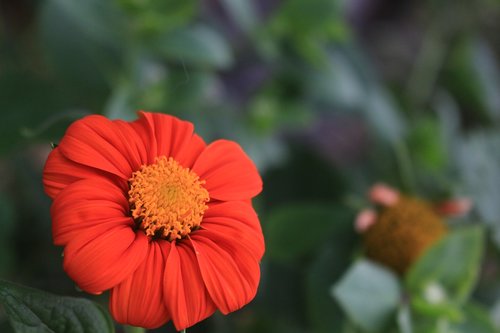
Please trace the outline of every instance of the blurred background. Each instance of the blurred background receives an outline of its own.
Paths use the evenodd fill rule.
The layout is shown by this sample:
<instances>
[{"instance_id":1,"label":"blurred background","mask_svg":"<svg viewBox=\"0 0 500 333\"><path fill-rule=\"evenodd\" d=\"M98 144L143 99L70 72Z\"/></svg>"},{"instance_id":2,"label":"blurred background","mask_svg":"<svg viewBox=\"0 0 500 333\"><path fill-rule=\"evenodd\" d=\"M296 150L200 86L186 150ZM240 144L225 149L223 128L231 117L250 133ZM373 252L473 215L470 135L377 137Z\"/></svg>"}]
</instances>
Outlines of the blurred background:
<instances>
[{"instance_id":1,"label":"blurred background","mask_svg":"<svg viewBox=\"0 0 500 333\"><path fill-rule=\"evenodd\" d=\"M41 185L42 169L52 141L57 144L70 122L95 112L111 118L135 119L137 109L164 112L192 121L207 142L225 137L239 142L257 164L264 178L264 191L255 202L266 237L267 251L262 263L262 279L257 297L249 306L228 316L216 315L187 331L192 332L406 332L498 332L500 321L500 0L427 0L423 1L369 0L85 0L0 0L0 274L1 278L59 294L86 297L106 304L106 297L91 297L77 291L62 269L61 249L52 245L49 201ZM389 268L366 259L362 236L354 231L355 214L370 205L366 193L375 182L384 182L403 192L432 202L461 197L474 201L472 212L459 219L447 219L452 239L423 259L407 274L396 274ZM5 314L0 311L0 332L12 332ZM154 332L175 332L170 323Z\"/></svg>"}]
</instances>

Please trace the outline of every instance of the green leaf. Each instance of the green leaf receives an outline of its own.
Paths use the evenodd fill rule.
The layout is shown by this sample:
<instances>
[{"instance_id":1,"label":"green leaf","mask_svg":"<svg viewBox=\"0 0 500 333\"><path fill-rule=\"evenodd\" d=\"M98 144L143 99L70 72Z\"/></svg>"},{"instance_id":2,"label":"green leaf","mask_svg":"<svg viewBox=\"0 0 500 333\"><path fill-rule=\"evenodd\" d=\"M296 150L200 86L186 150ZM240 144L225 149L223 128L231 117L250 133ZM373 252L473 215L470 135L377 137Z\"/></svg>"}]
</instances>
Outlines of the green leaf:
<instances>
[{"instance_id":1,"label":"green leaf","mask_svg":"<svg viewBox=\"0 0 500 333\"><path fill-rule=\"evenodd\" d=\"M314 117L309 108L299 102L277 97L274 92L267 91L267 94L263 94L255 97L249 105L249 119L256 130L262 133L274 133L279 130L285 128L288 130L292 130L295 128L303 128L310 124L312 124Z\"/></svg>"},{"instance_id":2,"label":"green leaf","mask_svg":"<svg viewBox=\"0 0 500 333\"><path fill-rule=\"evenodd\" d=\"M418 165L428 170L434 171L443 167L446 162L446 153L443 142L439 123L431 117L422 117L413 122L412 130L409 134L408 142L409 148Z\"/></svg>"},{"instance_id":3,"label":"green leaf","mask_svg":"<svg viewBox=\"0 0 500 333\"><path fill-rule=\"evenodd\" d=\"M488 224L491 229L492 237L498 247L500 247L500 204L500 193L498 189L500 188L500 174L498 171L500 167L500 136L498 131L482 132L472 133L467 137L455 142L455 147L458 154L456 162L461 180L466 190L474 200L474 207L481 220Z\"/></svg>"},{"instance_id":4,"label":"green leaf","mask_svg":"<svg viewBox=\"0 0 500 333\"><path fill-rule=\"evenodd\" d=\"M324 41L329 39L332 40L343 36L347 32L343 31L338 31L348 29L344 27L340 30L339 25L345 26L341 5L338 1L324 0L310 0L306 2L301 0L290 0L283 3L280 9L270 22L271 31L278 36L286 36L297 40L316 39Z\"/></svg>"},{"instance_id":5,"label":"green leaf","mask_svg":"<svg viewBox=\"0 0 500 333\"><path fill-rule=\"evenodd\" d=\"M499 119L500 115L500 98L498 92L500 88L499 72L500 72L494 52L488 43L484 40L475 36L467 36L459 38L452 49L446 68L444 79L445 83L461 106L463 111L467 114L469 122L474 122L481 124L487 124L493 119Z\"/></svg>"},{"instance_id":6,"label":"green leaf","mask_svg":"<svg viewBox=\"0 0 500 333\"><path fill-rule=\"evenodd\" d=\"M159 53L169 60L177 62L184 62L189 65L194 65L207 67L226 68L233 64L233 59L232 51L226 40L218 33L210 27L202 25L199 25L173 31L155 40L154 45Z\"/></svg>"},{"instance_id":7,"label":"green leaf","mask_svg":"<svg viewBox=\"0 0 500 333\"><path fill-rule=\"evenodd\" d=\"M143 36L147 37L147 35L166 32L184 26L190 22L196 14L198 2L195 0L169 1L159 0L118 0L118 3L125 9L132 19L134 28Z\"/></svg>"},{"instance_id":8,"label":"green leaf","mask_svg":"<svg viewBox=\"0 0 500 333\"><path fill-rule=\"evenodd\" d=\"M311 98L319 102L333 105L340 108L362 113L366 120L377 136L391 143L400 142L405 136L407 129L407 124L399 112L396 102L390 93L370 74L371 70L367 63L362 57L359 50L346 48L333 49L328 55L328 62L322 68L306 73L305 79L307 80L306 91Z\"/></svg>"},{"instance_id":9,"label":"green leaf","mask_svg":"<svg viewBox=\"0 0 500 333\"><path fill-rule=\"evenodd\" d=\"M398 307L401 293L398 278L390 271L378 265L367 260L360 260L354 264L344 276L331 290L333 297L337 300L348 316L354 323L364 330L370 332L377 332L384 328L395 313Z\"/></svg>"},{"instance_id":10,"label":"green leaf","mask_svg":"<svg viewBox=\"0 0 500 333\"><path fill-rule=\"evenodd\" d=\"M367 100L363 110L368 121L377 135L391 143L400 143L407 130L405 121L399 112L398 107L395 101L390 94L385 88L374 86L369 91Z\"/></svg>"},{"instance_id":11,"label":"green leaf","mask_svg":"<svg viewBox=\"0 0 500 333\"><path fill-rule=\"evenodd\" d=\"M258 16L257 11L255 7L256 5L254 2L245 0L222 0L221 3L232 18L235 24L237 24L244 32L248 33L255 29L258 23Z\"/></svg>"},{"instance_id":12,"label":"green leaf","mask_svg":"<svg viewBox=\"0 0 500 333\"><path fill-rule=\"evenodd\" d=\"M305 87L307 93L313 99L321 103L326 103L337 106L341 108L357 109L362 107L368 98L363 79L357 71L353 62L341 49L330 52L328 62L321 68L306 73L306 77L307 83Z\"/></svg>"},{"instance_id":13,"label":"green leaf","mask_svg":"<svg viewBox=\"0 0 500 333\"><path fill-rule=\"evenodd\" d=\"M411 305L413 309L417 313L429 318L440 319L444 319L448 321L457 322L463 319L463 313L460 305L450 299L444 294L439 298L431 298L432 288L436 288L436 284L431 284L425 293L428 295L423 296L418 294L414 295L411 300Z\"/></svg>"},{"instance_id":14,"label":"green leaf","mask_svg":"<svg viewBox=\"0 0 500 333\"><path fill-rule=\"evenodd\" d=\"M405 281L407 287L410 292L420 298L437 307L450 302L460 303L466 301L475 284L478 274L483 251L483 228L476 226L472 227L468 227L453 231L426 252L410 269L406 276Z\"/></svg>"},{"instance_id":15,"label":"green leaf","mask_svg":"<svg viewBox=\"0 0 500 333\"><path fill-rule=\"evenodd\" d=\"M346 221L352 221L352 215L346 208L334 205L308 204L302 203L300 204L283 206L273 211L267 219L264 230L267 242L267 254L269 258L284 261L288 261L302 257L317 249L335 229L337 225L341 224Z\"/></svg>"},{"instance_id":16,"label":"green leaf","mask_svg":"<svg viewBox=\"0 0 500 333\"><path fill-rule=\"evenodd\" d=\"M493 323L487 310L481 306L477 304L469 304L465 306L464 316L464 320L459 323L453 325L453 333L493 333L498 332Z\"/></svg>"},{"instance_id":17,"label":"green leaf","mask_svg":"<svg viewBox=\"0 0 500 333\"><path fill-rule=\"evenodd\" d=\"M114 326L112 321L107 312L98 305L90 300L70 297L64 297L51 294L43 291L22 286L2 280L0 280L0 302L4 307L13 327L17 333L32 333L39 332L48 333L71 332L93 333L98 332L114 332Z\"/></svg>"},{"instance_id":18,"label":"green leaf","mask_svg":"<svg viewBox=\"0 0 500 333\"><path fill-rule=\"evenodd\" d=\"M315 258L307 269L305 291L306 297L305 301L306 309L306 313L314 332L318 333L339 332L346 321L342 311L337 303L329 294L332 281L337 281L351 264L351 255L358 244L356 240L359 236L354 232L351 219L344 221L338 221L338 225L335 231Z\"/></svg>"}]
</instances>

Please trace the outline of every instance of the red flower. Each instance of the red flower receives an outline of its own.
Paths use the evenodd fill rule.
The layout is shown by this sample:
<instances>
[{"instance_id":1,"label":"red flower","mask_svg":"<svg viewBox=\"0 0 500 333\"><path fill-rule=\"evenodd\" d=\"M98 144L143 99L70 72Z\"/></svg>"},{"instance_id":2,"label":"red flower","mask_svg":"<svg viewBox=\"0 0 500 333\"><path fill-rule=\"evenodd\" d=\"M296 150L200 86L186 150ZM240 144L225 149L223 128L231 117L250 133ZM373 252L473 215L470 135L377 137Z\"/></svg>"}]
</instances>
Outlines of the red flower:
<instances>
[{"instance_id":1,"label":"red flower","mask_svg":"<svg viewBox=\"0 0 500 333\"><path fill-rule=\"evenodd\" d=\"M64 269L82 290L96 294L111 289L110 310L114 318L121 323L148 328L159 327L171 319L178 331L188 327L210 316L217 309L226 314L242 307L254 298L260 278L259 264L264 252L264 240L258 219L250 200L262 190L262 182L255 166L235 142L219 140L207 145L193 130L192 124L167 115L141 112L138 120L131 122L116 120L112 121L97 115L88 116L72 124L58 146L51 152L45 165L43 179L46 193L54 200L51 210L54 244L64 246Z\"/></svg>"}]
</instances>

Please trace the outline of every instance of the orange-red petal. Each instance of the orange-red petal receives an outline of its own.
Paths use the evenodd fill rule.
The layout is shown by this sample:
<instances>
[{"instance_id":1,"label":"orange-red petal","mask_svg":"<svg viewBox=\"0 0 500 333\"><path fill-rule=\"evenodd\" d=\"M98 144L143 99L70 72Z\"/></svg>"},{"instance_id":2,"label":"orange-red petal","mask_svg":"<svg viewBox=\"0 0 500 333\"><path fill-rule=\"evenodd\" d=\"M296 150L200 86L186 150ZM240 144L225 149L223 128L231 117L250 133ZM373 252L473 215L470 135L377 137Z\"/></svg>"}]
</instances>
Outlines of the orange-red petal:
<instances>
[{"instance_id":1,"label":"orange-red petal","mask_svg":"<svg viewBox=\"0 0 500 333\"><path fill-rule=\"evenodd\" d=\"M155 154L149 163L154 163L154 157L161 156L172 157L184 167L191 167L198 156L202 152L206 145L199 135L194 134L194 127L192 123L182 120L170 115L158 113L140 112L140 118L135 125L137 129L142 128L144 131L143 138L153 149Z\"/></svg>"},{"instance_id":2,"label":"orange-red petal","mask_svg":"<svg viewBox=\"0 0 500 333\"><path fill-rule=\"evenodd\" d=\"M247 200L257 195L262 189L262 181L254 164L244 152L239 145L231 141L223 140L218 140L207 146L197 159L192 169L201 179L206 181L205 186L209 192L211 198L224 201L237 200Z\"/></svg>"},{"instance_id":3,"label":"orange-red petal","mask_svg":"<svg viewBox=\"0 0 500 333\"><path fill-rule=\"evenodd\" d=\"M167 261L164 277L164 299L176 329L180 331L197 323L213 314L216 308L208 293L203 281L193 248L184 242L173 242L171 248Z\"/></svg>"},{"instance_id":4,"label":"orange-red petal","mask_svg":"<svg viewBox=\"0 0 500 333\"><path fill-rule=\"evenodd\" d=\"M229 201L227 202L219 202L210 204L208 210L206 211L201 225L202 229L216 233L230 240L237 240L240 245L245 247L259 260L262 258L265 248L263 233L256 213L251 204L241 201Z\"/></svg>"},{"instance_id":5,"label":"orange-red petal","mask_svg":"<svg viewBox=\"0 0 500 333\"><path fill-rule=\"evenodd\" d=\"M255 297L260 277L260 272L259 263L254 255L246 248L240 245L237 239L230 239L212 231L206 230L198 230L191 238L200 269L202 277L211 298L221 312L226 314L239 309L248 303Z\"/></svg>"},{"instance_id":6,"label":"orange-red petal","mask_svg":"<svg viewBox=\"0 0 500 333\"><path fill-rule=\"evenodd\" d=\"M124 324L151 329L156 328L166 323L170 318L167 309L163 300L163 277L165 268L165 264L170 247L170 243L166 241L149 242L149 246L147 257L132 275L111 290L110 299L110 311L117 322Z\"/></svg>"},{"instance_id":7,"label":"orange-red petal","mask_svg":"<svg viewBox=\"0 0 500 333\"><path fill-rule=\"evenodd\" d=\"M90 293L99 293L115 286L130 276L146 258L148 247L148 240L145 234L141 232L135 232L128 226L117 226L103 233L89 229L84 229L79 237L72 240L68 243L64 250L64 268L67 273L76 283L83 290Z\"/></svg>"},{"instance_id":8,"label":"orange-red petal","mask_svg":"<svg viewBox=\"0 0 500 333\"><path fill-rule=\"evenodd\" d=\"M206 144L202 138L196 134L191 137L189 144L183 149L175 152L174 158L177 162L183 166L188 168L192 168L196 160L206 147Z\"/></svg>"},{"instance_id":9,"label":"orange-red petal","mask_svg":"<svg viewBox=\"0 0 500 333\"><path fill-rule=\"evenodd\" d=\"M133 221L129 214L129 208L128 201L121 189L110 181L104 178L92 178L77 181L66 187L56 198L51 208L52 222L52 227L54 243L58 245L64 245L73 239L82 237L82 234L87 233L98 234L106 232L110 229L120 225L133 227Z\"/></svg>"},{"instance_id":10,"label":"orange-red petal","mask_svg":"<svg viewBox=\"0 0 500 333\"><path fill-rule=\"evenodd\" d=\"M108 177L111 175L96 169L73 162L62 155L60 148L55 148L50 153L45 164L43 172L43 183L45 191L53 200L60 191L70 184L84 178L95 178Z\"/></svg>"},{"instance_id":11,"label":"orange-red petal","mask_svg":"<svg viewBox=\"0 0 500 333\"><path fill-rule=\"evenodd\" d=\"M142 140L137 142L138 136L131 135L133 128L126 129L129 125L124 122L116 123L102 116L96 115L92 115L83 118L73 123L67 130L58 147L64 156L77 163L111 173L125 180L129 179L133 171L138 170L145 161L141 161L141 156L138 152L139 148L143 144Z\"/></svg>"}]
</instances>

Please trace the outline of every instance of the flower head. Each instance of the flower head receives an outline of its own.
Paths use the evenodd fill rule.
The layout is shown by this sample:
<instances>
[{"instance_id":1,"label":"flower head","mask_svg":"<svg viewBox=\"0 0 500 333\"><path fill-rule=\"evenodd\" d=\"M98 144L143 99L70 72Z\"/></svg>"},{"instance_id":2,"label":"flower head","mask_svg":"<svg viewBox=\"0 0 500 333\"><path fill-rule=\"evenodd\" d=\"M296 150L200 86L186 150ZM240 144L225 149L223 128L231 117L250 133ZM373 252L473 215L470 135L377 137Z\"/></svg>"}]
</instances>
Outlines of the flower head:
<instances>
[{"instance_id":1,"label":"flower head","mask_svg":"<svg viewBox=\"0 0 500 333\"><path fill-rule=\"evenodd\" d=\"M179 331L208 317L218 309L225 314L237 310L252 300L256 293L260 277L259 264L264 252L264 241L258 218L250 201L262 190L262 182L255 166L236 143L220 139L208 145L193 131L193 125L169 115L140 112L138 120L131 122L116 120L112 121L97 115L88 116L72 124L59 144L49 155L44 170L43 180L46 193L54 200L51 210L54 244L64 246L64 269L82 290L96 294L111 289L110 310L114 318L121 323L149 328L158 327L171 320Z\"/></svg>"},{"instance_id":2,"label":"flower head","mask_svg":"<svg viewBox=\"0 0 500 333\"><path fill-rule=\"evenodd\" d=\"M447 233L447 227L444 221L444 216L454 216L463 214L471 208L471 202L465 199L452 200L436 204L414 197L401 195L398 191L384 184L375 184L369 192L369 197L372 202L377 205L377 210L371 208L362 210L357 217L355 225L357 231L363 234L363 240L366 256L391 268L400 274L404 274L407 270L426 250Z\"/></svg>"}]
</instances>

